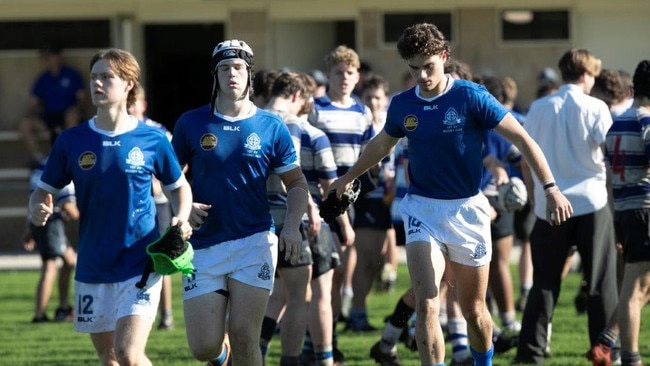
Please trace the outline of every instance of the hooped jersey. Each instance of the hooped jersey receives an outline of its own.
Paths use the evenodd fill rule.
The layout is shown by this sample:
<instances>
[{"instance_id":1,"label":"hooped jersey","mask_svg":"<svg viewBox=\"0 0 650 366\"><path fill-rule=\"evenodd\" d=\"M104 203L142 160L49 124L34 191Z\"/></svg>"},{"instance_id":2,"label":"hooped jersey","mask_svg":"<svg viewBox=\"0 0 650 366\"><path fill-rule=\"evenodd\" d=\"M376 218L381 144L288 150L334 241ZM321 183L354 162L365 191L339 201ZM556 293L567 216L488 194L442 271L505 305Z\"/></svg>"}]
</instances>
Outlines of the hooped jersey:
<instances>
[{"instance_id":1,"label":"hooped jersey","mask_svg":"<svg viewBox=\"0 0 650 366\"><path fill-rule=\"evenodd\" d=\"M650 208L650 115L637 108L630 108L622 114L614 118L613 123L606 136L606 155L612 170L612 189L614 200L614 207L616 211Z\"/></svg>"},{"instance_id":2,"label":"hooped jersey","mask_svg":"<svg viewBox=\"0 0 650 366\"><path fill-rule=\"evenodd\" d=\"M354 97L351 106L342 106L331 101L329 97L326 95L318 98L314 102L314 114L310 115L310 123L324 132L330 141L332 150L337 166L337 175L341 176L347 172L350 168L358 159L365 145L374 137L375 133L372 122L373 118L370 109Z\"/></svg>"},{"instance_id":3,"label":"hooped jersey","mask_svg":"<svg viewBox=\"0 0 650 366\"><path fill-rule=\"evenodd\" d=\"M185 180L171 145L162 131L145 125L132 117L128 130L113 132L97 129L94 118L80 125L63 131L55 142L38 186L51 193L56 193L72 181L75 187L77 202L80 213L78 259L75 278L79 281L90 283L110 283L123 281L141 274L148 259L145 249L146 245L158 238L159 233L156 222L156 208L151 194L152 175L156 176L169 191L181 186Z\"/></svg>"},{"instance_id":4,"label":"hooped jersey","mask_svg":"<svg viewBox=\"0 0 650 366\"><path fill-rule=\"evenodd\" d=\"M284 122L275 114L256 108L248 115L242 118L233 118L222 115L217 112L210 116L208 105L183 113L177 122L174 130L172 142L181 165L189 164L194 202L212 205L202 226L193 233L191 241L196 249L206 248L226 241L242 238L267 230L274 230L267 199L266 182L271 172L281 174L300 167L289 130Z\"/></svg>"},{"instance_id":5,"label":"hooped jersey","mask_svg":"<svg viewBox=\"0 0 650 366\"><path fill-rule=\"evenodd\" d=\"M408 171L410 183L408 193L439 199L457 199L470 197L479 193L482 173L482 148L485 131L495 127L505 116L508 112L483 86L464 80L454 80L447 74L448 84L443 93L433 98L425 99L420 97L418 86L394 96L390 104L384 129L388 135L398 138L408 137L409 160Z\"/></svg>"}]
</instances>

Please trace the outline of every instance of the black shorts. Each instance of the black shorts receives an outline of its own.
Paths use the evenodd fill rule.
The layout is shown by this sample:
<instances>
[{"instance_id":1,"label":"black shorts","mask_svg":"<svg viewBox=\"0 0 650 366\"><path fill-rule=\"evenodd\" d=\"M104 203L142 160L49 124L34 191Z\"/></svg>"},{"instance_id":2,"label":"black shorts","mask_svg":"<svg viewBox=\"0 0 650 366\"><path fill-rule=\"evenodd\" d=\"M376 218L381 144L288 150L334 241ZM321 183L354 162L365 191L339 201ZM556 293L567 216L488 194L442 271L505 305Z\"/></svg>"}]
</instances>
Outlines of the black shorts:
<instances>
[{"instance_id":1,"label":"black shorts","mask_svg":"<svg viewBox=\"0 0 650 366\"><path fill-rule=\"evenodd\" d=\"M355 202L354 207L355 214L354 221L354 228L388 229L392 227L392 219L390 207L384 203L383 199L379 198L370 198L361 197Z\"/></svg>"},{"instance_id":2,"label":"black shorts","mask_svg":"<svg viewBox=\"0 0 650 366\"><path fill-rule=\"evenodd\" d=\"M495 209L497 213L497 217L491 224L491 238L494 240L500 239L514 234L514 213L506 210L499 207L498 202L498 196L487 196L489 202L491 206Z\"/></svg>"},{"instance_id":3,"label":"black shorts","mask_svg":"<svg viewBox=\"0 0 650 366\"><path fill-rule=\"evenodd\" d=\"M303 239L302 244L302 249L301 254L297 262L293 264L285 259L286 251L280 250L280 246L278 244L278 259L277 268L293 268L310 265L313 263L312 254L310 246L305 234L304 228L301 227L301 231ZM283 227L276 227L275 233L279 238Z\"/></svg>"},{"instance_id":4,"label":"black shorts","mask_svg":"<svg viewBox=\"0 0 650 366\"><path fill-rule=\"evenodd\" d=\"M521 209L514 212L514 234L517 239L524 242L529 241L532 230L536 221L536 217L529 202Z\"/></svg>"},{"instance_id":5,"label":"black shorts","mask_svg":"<svg viewBox=\"0 0 650 366\"><path fill-rule=\"evenodd\" d=\"M51 259L63 256L68 245L68 241L65 230L64 220L56 219L54 220L48 220L45 226L38 227L30 223L30 229L38 250L43 260Z\"/></svg>"},{"instance_id":6,"label":"black shorts","mask_svg":"<svg viewBox=\"0 0 650 366\"><path fill-rule=\"evenodd\" d=\"M614 222L615 232L618 239L622 244L623 250L623 259L625 263L632 263L646 261L650 261L650 209L639 209L619 211L615 211L614 218Z\"/></svg>"},{"instance_id":7,"label":"black shorts","mask_svg":"<svg viewBox=\"0 0 650 366\"><path fill-rule=\"evenodd\" d=\"M312 280L317 278L330 270L337 268L341 263L340 257L332 237L332 231L324 222L317 236L309 239L313 261L312 270Z\"/></svg>"},{"instance_id":8,"label":"black shorts","mask_svg":"<svg viewBox=\"0 0 650 366\"><path fill-rule=\"evenodd\" d=\"M393 226L395 231L396 237L396 242L397 246L404 246L405 244L405 231L403 222L397 222L393 221Z\"/></svg>"}]
</instances>

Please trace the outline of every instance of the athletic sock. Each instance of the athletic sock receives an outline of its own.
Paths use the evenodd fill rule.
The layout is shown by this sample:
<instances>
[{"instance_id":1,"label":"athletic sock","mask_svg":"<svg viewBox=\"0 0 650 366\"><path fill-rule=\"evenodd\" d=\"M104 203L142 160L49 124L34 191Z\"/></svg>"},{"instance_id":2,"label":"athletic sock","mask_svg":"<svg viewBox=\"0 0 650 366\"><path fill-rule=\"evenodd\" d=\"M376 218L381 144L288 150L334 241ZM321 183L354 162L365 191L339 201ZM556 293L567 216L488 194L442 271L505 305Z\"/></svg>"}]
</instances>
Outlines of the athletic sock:
<instances>
[{"instance_id":1,"label":"athletic sock","mask_svg":"<svg viewBox=\"0 0 650 366\"><path fill-rule=\"evenodd\" d=\"M448 320L448 325L449 333L448 337L451 343L453 360L458 361L462 361L468 358L470 354L470 351L468 347L467 322L464 318L452 318Z\"/></svg>"},{"instance_id":2,"label":"athletic sock","mask_svg":"<svg viewBox=\"0 0 650 366\"><path fill-rule=\"evenodd\" d=\"M622 366L635 366L639 365L641 361L641 357L639 352L634 352L621 350L621 358Z\"/></svg>"},{"instance_id":3,"label":"athletic sock","mask_svg":"<svg viewBox=\"0 0 650 366\"><path fill-rule=\"evenodd\" d=\"M220 354L217 358L212 359L211 362L214 365L223 365L226 360L226 359L228 356L228 351L225 345L222 345L222 350Z\"/></svg>"},{"instance_id":4,"label":"athletic sock","mask_svg":"<svg viewBox=\"0 0 650 366\"><path fill-rule=\"evenodd\" d=\"M494 352L494 347L492 344L490 348L487 352L482 353L475 350L470 346L470 350L472 355L474 359L474 365L477 366L492 366L492 359Z\"/></svg>"},{"instance_id":5,"label":"athletic sock","mask_svg":"<svg viewBox=\"0 0 650 366\"><path fill-rule=\"evenodd\" d=\"M403 330L403 328L399 328L391 324L390 320L386 325L382 333L381 341L379 346L381 353L390 353L396 345Z\"/></svg>"},{"instance_id":6,"label":"athletic sock","mask_svg":"<svg viewBox=\"0 0 650 366\"><path fill-rule=\"evenodd\" d=\"M332 366L334 361L333 360L333 350L331 345L327 345L329 346L316 347L315 352L315 360L318 366Z\"/></svg>"},{"instance_id":7,"label":"athletic sock","mask_svg":"<svg viewBox=\"0 0 650 366\"><path fill-rule=\"evenodd\" d=\"M315 354L314 353L314 346L311 339L310 332L307 330L305 334L304 342L303 343L302 354L307 356L310 357Z\"/></svg>"},{"instance_id":8,"label":"athletic sock","mask_svg":"<svg viewBox=\"0 0 650 366\"><path fill-rule=\"evenodd\" d=\"M394 310L389 319L389 323L393 325L398 328L402 328L402 329L406 327L410 318L415 310L409 306L404 302L403 298L400 298Z\"/></svg>"},{"instance_id":9,"label":"athletic sock","mask_svg":"<svg viewBox=\"0 0 650 366\"><path fill-rule=\"evenodd\" d=\"M609 347L610 349L615 347L618 338L618 334L612 329L608 327L599 335L598 340L601 343Z\"/></svg>"}]
</instances>

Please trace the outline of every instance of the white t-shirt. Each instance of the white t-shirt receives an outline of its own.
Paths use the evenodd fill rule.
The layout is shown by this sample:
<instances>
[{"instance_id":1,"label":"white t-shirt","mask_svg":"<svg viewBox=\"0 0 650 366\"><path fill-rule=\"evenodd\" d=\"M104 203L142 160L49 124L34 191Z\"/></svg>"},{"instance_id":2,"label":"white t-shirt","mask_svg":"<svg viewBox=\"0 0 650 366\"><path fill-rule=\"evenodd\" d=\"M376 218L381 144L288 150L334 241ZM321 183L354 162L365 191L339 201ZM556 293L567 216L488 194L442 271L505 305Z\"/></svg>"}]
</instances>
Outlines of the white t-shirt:
<instances>
[{"instance_id":1,"label":"white t-shirt","mask_svg":"<svg viewBox=\"0 0 650 366\"><path fill-rule=\"evenodd\" d=\"M580 86L572 84L563 84L557 92L533 102L526 117L524 127L541 148L549 164L557 185L570 202L575 216L592 213L604 207L607 203L606 174L604 156L601 147L605 141L606 134L612 124L612 118L607 106L603 101L585 94ZM534 177L535 214L541 218L546 218L545 209L546 201L541 181Z\"/></svg>"}]
</instances>

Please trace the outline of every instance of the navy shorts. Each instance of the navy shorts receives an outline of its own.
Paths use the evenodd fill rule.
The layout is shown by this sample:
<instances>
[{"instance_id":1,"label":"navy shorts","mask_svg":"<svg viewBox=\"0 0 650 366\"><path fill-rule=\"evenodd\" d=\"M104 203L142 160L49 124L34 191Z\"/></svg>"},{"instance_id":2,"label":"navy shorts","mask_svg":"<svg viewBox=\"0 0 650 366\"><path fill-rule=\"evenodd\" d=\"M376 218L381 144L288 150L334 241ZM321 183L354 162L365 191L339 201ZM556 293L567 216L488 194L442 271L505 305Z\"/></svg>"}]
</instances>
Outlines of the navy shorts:
<instances>
[{"instance_id":1,"label":"navy shorts","mask_svg":"<svg viewBox=\"0 0 650 366\"><path fill-rule=\"evenodd\" d=\"M623 259L625 263L632 263L646 261L650 261L650 209L639 209L619 211L615 211L614 218L614 225L617 238L622 244L623 250Z\"/></svg>"},{"instance_id":2,"label":"navy shorts","mask_svg":"<svg viewBox=\"0 0 650 366\"><path fill-rule=\"evenodd\" d=\"M68 245L68 241L65 230L65 226L63 220L58 219L47 221L46 226L38 227L30 223L30 229L38 250L43 260L51 259L63 256L64 253Z\"/></svg>"},{"instance_id":3,"label":"navy shorts","mask_svg":"<svg viewBox=\"0 0 650 366\"><path fill-rule=\"evenodd\" d=\"M523 242L530 241L530 234L534 226L536 219L537 219L531 207L530 203L526 203L526 205L521 209L514 212L514 231L515 237Z\"/></svg>"},{"instance_id":4,"label":"navy shorts","mask_svg":"<svg viewBox=\"0 0 650 366\"><path fill-rule=\"evenodd\" d=\"M310 249L309 243L306 238L304 227L301 227L301 231L303 239L302 244L302 250L299 258L297 262L293 264L285 259L286 251L279 249L281 245L278 245L278 257L277 268L292 268L310 265L313 263L311 248ZM277 236L279 241L282 230L282 227L277 226L275 230Z\"/></svg>"},{"instance_id":5,"label":"navy shorts","mask_svg":"<svg viewBox=\"0 0 650 366\"><path fill-rule=\"evenodd\" d=\"M497 213L497 217L491 224L491 236L493 240L500 239L514 234L514 213L506 210L499 207L498 202L498 196L487 196L489 204L495 209Z\"/></svg>"},{"instance_id":6,"label":"navy shorts","mask_svg":"<svg viewBox=\"0 0 650 366\"><path fill-rule=\"evenodd\" d=\"M392 227L392 219L390 207L384 203L383 199L379 198L370 198L361 197L355 202L354 207L355 214L354 221L354 228L388 229Z\"/></svg>"},{"instance_id":7,"label":"navy shorts","mask_svg":"<svg viewBox=\"0 0 650 366\"><path fill-rule=\"evenodd\" d=\"M309 240L313 260L312 271L312 280L333 269L337 268L341 263L340 257L333 239L332 236L333 235L332 231L327 224L323 223L322 222L321 229L317 235Z\"/></svg>"}]
</instances>

